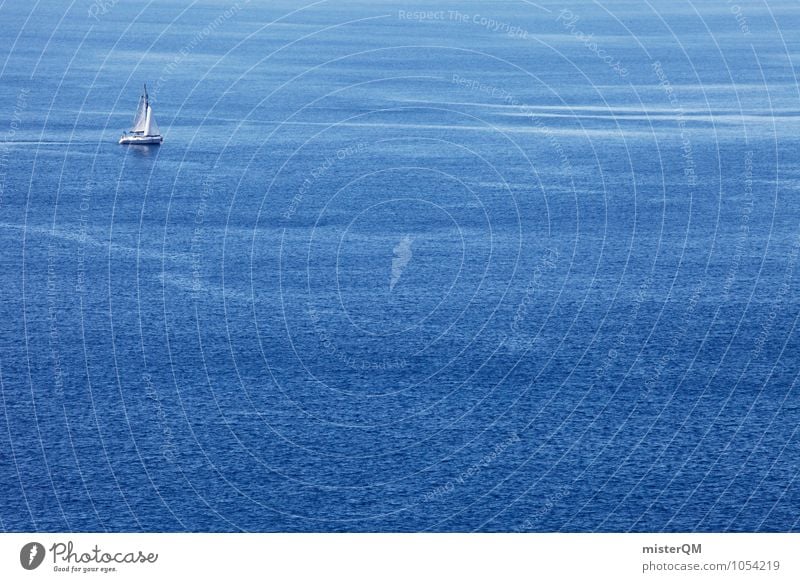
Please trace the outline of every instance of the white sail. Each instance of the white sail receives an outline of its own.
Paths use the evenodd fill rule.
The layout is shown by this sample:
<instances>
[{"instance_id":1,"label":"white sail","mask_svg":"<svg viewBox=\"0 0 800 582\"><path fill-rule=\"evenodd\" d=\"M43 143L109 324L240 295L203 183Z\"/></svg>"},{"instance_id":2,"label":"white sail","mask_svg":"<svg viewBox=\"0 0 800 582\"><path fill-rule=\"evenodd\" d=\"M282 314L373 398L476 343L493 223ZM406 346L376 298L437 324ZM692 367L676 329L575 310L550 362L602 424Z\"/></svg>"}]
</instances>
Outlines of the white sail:
<instances>
[{"instance_id":1,"label":"white sail","mask_svg":"<svg viewBox=\"0 0 800 582\"><path fill-rule=\"evenodd\" d=\"M143 131L145 132L142 134L146 136L151 135L151 118L152 110L148 103L146 107L145 121Z\"/></svg>"},{"instance_id":2,"label":"white sail","mask_svg":"<svg viewBox=\"0 0 800 582\"><path fill-rule=\"evenodd\" d=\"M148 106L146 99L143 94L140 98L139 102L132 127L130 131L133 133L143 132L145 128L146 114L146 110Z\"/></svg>"},{"instance_id":3,"label":"white sail","mask_svg":"<svg viewBox=\"0 0 800 582\"><path fill-rule=\"evenodd\" d=\"M152 112L152 107L148 105L147 110L147 124L148 128L145 133L145 135L160 135L160 131Z\"/></svg>"}]
</instances>

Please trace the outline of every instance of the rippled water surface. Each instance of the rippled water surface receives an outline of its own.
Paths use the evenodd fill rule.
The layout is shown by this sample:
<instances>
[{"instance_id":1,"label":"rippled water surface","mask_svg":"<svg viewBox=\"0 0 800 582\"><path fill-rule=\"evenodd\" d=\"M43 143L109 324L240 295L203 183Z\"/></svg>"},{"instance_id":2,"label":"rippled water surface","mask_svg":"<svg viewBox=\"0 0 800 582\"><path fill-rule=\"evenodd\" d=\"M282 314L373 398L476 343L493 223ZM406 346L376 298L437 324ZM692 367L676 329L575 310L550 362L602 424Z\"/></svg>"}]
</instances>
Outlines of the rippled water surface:
<instances>
[{"instance_id":1,"label":"rippled water surface","mask_svg":"<svg viewBox=\"0 0 800 582\"><path fill-rule=\"evenodd\" d=\"M794 0L748 3L628 2L359 2L314 4L168 1L153 3L5 3L0 9L0 243L0 388L0 527L6 530L147 531L797 531L800 526L798 359L800 93L794 67L800 52L800 14ZM119 147L116 139L129 125L144 81L165 141L156 148Z\"/></svg>"}]
</instances>

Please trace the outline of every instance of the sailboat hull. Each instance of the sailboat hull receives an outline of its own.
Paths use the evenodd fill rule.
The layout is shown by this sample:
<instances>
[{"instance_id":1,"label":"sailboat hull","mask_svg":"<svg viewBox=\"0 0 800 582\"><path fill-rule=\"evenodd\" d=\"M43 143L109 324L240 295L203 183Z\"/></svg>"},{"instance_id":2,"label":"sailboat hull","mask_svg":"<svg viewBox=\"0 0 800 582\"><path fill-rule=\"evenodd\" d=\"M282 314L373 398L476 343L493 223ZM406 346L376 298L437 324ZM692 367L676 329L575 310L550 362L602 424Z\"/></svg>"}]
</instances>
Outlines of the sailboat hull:
<instances>
[{"instance_id":1,"label":"sailboat hull","mask_svg":"<svg viewBox=\"0 0 800 582\"><path fill-rule=\"evenodd\" d=\"M124 145L160 145L163 141L163 137L159 135L139 136L141 135L123 135L120 139L118 143Z\"/></svg>"}]
</instances>

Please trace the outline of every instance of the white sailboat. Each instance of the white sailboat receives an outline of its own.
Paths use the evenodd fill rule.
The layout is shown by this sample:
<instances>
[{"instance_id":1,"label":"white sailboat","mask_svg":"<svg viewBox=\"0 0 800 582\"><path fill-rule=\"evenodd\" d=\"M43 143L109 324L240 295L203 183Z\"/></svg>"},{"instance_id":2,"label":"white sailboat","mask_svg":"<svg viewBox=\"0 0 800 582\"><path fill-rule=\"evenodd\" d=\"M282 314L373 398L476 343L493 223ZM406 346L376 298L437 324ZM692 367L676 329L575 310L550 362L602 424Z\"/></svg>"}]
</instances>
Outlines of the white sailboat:
<instances>
[{"instance_id":1,"label":"white sailboat","mask_svg":"<svg viewBox=\"0 0 800 582\"><path fill-rule=\"evenodd\" d=\"M145 84L143 93L140 98L133 124L129 132L124 132L119 141L119 144L152 145L162 144L163 138L160 134L158 126L154 118L147 91Z\"/></svg>"}]
</instances>

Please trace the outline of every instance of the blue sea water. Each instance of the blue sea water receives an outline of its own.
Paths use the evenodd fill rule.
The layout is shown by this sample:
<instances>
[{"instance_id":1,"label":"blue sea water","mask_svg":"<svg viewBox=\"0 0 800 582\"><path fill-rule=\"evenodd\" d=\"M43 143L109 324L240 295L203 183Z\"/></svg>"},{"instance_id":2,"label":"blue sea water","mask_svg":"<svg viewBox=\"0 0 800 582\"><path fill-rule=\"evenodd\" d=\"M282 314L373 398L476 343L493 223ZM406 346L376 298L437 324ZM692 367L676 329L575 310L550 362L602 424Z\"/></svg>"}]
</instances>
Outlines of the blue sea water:
<instances>
[{"instance_id":1,"label":"blue sea water","mask_svg":"<svg viewBox=\"0 0 800 582\"><path fill-rule=\"evenodd\" d=\"M799 295L800 289L800 90L795 67L800 49L800 11L795 0L735 4L728 2L328 2L78 1L68 4L5 2L0 7L0 310L0 530L25 531L800 531ZM145 81L165 142L158 148L119 147Z\"/></svg>"}]
</instances>

